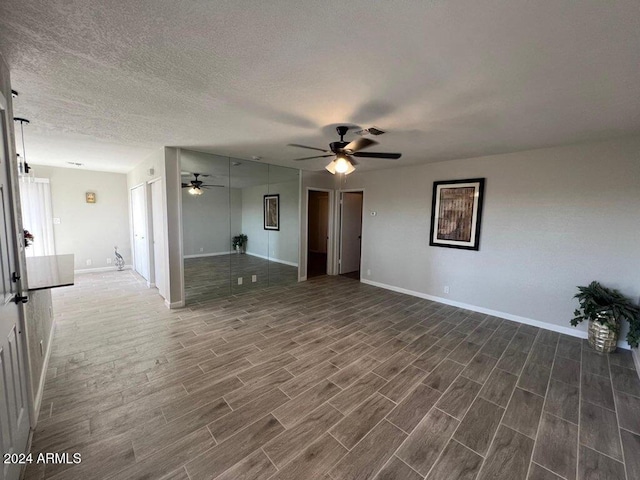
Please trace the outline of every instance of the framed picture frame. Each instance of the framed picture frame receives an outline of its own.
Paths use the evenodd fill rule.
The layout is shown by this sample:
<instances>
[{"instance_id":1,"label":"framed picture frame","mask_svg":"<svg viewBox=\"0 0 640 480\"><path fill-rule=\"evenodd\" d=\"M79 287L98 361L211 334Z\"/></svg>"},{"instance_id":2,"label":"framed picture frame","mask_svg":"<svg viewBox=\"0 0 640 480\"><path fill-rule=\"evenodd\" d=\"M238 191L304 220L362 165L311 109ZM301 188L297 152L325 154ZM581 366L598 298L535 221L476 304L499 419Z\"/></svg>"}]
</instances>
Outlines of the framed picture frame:
<instances>
[{"instance_id":1,"label":"framed picture frame","mask_svg":"<svg viewBox=\"0 0 640 480\"><path fill-rule=\"evenodd\" d=\"M479 250L479 242L485 182L485 177L459 180L439 181L433 182L433 193L431 217L430 238L429 245L442 247L472 250Z\"/></svg>"},{"instance_id":2,"label":"framed picture frame","mask_svg":"<svg viewBox=\"0 0 640 480\"><path fill-rule=\"evenodd\" d=\"M264 229L267 230L280 231L279 216L279 194L269 194L264 196Z\"/></svg>"},{"instance_id":3,"label":"framed picture frame","mask_svg":"<svg viewBox=\"0 0 640 480\"><path fill-rule=\"evenodd\" d=\"M95 192L86 192L86 203L96 203L96 196Z\"/></svg>"}]
</instances>

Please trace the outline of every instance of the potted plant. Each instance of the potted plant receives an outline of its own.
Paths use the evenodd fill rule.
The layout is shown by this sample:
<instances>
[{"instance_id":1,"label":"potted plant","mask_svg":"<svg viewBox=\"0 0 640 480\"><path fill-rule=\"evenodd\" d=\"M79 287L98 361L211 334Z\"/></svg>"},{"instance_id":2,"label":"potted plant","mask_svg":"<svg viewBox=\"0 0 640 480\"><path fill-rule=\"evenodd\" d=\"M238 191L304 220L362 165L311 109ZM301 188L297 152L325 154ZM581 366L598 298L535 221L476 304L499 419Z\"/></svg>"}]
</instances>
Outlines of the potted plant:
<instances>
[{"instance_id":1,"label":"potted plant","mask_svg":"<svg viewBox=\"0 0 640 480\"><path fill-rule=\"evenodd\" d=\"M28 230L24 229L23 228L24 248L28 247L32 244L34 240L34 236Z\"/></svg>"},{"instance_id":2,"label":"potted plant","mask_svg":"<svg viewBox=\"0 0 640 480\"><path fill-rule=\"evenodd\" d=\"M246 251L246 247L248 239L247 235L243 234L239 234L239 235L233 237L232 240L232 245L234 249L235 249L237 253L245 253Z\"/></svg>"},{"instance_id":3,"label":"potted plant","mask_svg":"<svg viewBox=\"0 0 640 480\"><path fill-rule=\"evenodd\" d=\"M576 326L584 320L589 320L588 337L588 342L590 346L600 353L611 353L616 349L617 341L622 321L629 321L630 328L627 337L627 341L631 347L637 347L640 340L640 307L622 294L617 290L605 287L593 280L588 286L578 286L579 292L573 297L579 299L580 307L573 312L575 316L571 321L571 326Z\"/></svg>"}]
</instances>

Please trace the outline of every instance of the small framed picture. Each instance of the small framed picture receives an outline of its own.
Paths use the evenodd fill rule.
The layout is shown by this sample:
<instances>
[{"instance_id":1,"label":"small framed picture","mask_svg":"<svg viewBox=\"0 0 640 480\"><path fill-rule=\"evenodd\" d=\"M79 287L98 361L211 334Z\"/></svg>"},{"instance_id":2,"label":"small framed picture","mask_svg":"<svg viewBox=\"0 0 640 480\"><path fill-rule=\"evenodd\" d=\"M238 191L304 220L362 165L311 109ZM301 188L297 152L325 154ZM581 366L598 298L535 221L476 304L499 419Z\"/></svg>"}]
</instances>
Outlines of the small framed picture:
<instances>
[{"instance_id":1,"label":"small framed picture","mask_svg":"<svg viewBox=\"0 0 640 480\"><path fill-rule=\"evenodd\" d=\"M434 182L429 245L443 247L473 250L479 250L480 231L485 179L483 178L461 180L441 181Z\"/></svg>"},{"instance_id":2,"label":"small framed picture","mask_svg":"<svg viewBox=\"0 0 640 480\"><path fill-rule=\"evenodd\" d=\"M264 230L272 230L279 231L279 194L270 194L268 195L264 195Z\"/></svg>"},{"instance_id":3,"label":"small framed picture","mask_svg":"<svg viewBox=\"0 0 640 480\"><path fill-rule=\"evenodd\" d=\"M96 196L95 192L86 192L86 203L96 203Z\"/></svg>"}]
</instances>

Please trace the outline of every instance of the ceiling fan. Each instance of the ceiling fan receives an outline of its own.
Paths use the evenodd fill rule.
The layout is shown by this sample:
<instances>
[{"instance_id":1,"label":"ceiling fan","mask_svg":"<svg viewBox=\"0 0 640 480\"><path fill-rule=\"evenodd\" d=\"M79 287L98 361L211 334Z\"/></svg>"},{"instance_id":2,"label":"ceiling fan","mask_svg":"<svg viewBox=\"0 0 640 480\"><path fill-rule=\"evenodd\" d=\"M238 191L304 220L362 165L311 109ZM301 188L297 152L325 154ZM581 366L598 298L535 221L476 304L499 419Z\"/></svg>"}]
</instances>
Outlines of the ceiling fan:
<instances>
[{"instance_id":1,"label":"ceiling fan","mask_svg":"<svg viewBox=\"0 0 640 480\"><path fill-rule=\"evenodd\" d=\"M204 189L212 187L224 187L224 185L203 184L203 181L199 180L200 176L204 177L208 177L210 175L195 173L193 173L194 179L187 183L182 183L182 188L189 188L188 193L195 195L202 195ZM191 175L190 173L187 175Z\"/></svg>"},{"instance_id":2,"label":"ceiling fan","mask_svg":"<svg viewBox=\"0 0 640 480\"><path fill-rule=\"evenodd\" d=\"M343 173L346 175L354 171L355 167L358 163L353 157L362 157L388 159L397 159L401 157L401 153L367 152L360 151L371 146L378 144L376 141L362 137L350 142L345 142L343 137L350 128L347 126L339 126L335 128L341 140L337 142L330 142L328 150L299 144L287 144L290 146L320 151L326 153L325 155L319 155L294 159L296 161L300 161L318 158L331 157L335 156L335 159L324 168L333 173Z\"/></svg>"}]
</instances>

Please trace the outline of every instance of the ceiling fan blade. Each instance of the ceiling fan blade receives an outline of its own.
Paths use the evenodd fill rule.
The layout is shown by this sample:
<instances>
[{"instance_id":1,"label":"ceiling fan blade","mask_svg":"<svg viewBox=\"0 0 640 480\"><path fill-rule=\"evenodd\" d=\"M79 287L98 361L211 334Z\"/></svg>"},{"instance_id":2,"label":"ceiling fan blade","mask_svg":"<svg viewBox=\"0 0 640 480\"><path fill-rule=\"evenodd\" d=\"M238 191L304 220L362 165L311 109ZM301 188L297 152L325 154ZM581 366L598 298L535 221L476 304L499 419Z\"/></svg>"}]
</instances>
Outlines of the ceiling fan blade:
<instances>
[{"instance_id":1,"label":"ceiling fan blade","mask_svg":"<svg viewBox=\"0 0 640 480\"><path fill-rule=\"evenodd\" d=\"M356 161L354 158L350 157L349 159L350 163L354 166L356 166L361 162Z\"/></svg>"},{"instance_id":2,"label":"ceiling fan blade","mask_svg":"<svg viewBox=\"0 0 640 480\"><path fill-rule=\"evenodd\" d=\"M359 157L379 158L386 159L396 159L400 158L402 154L398 153L393 153L373 152L357 152L352 154L354 155L352 156Z\"/></svg>"},{"instance_id":3,"label":"ceiling fan blade","mask_svg":"<svg viewBox=\"0 0 640 480\"><path fill-rule=\"evenodd\" d=\"M182 188L187 188L193 186L190 184L182 183Z\"/></svg>"},{"instance_id":4,"label":"ceiling fan blade","mask_svg":"<svg viewBox=\"0 0 640 480\"><path fill-rule=\"evenodd\" d=\"M287 146L290 146L302 148L315 150L323 152L329 152L329 150L313 147L303 145L299 144L287 144Z\"/></svg>"},{"instance_id":5,"label":"ceiling fan blade","mask_svg":"<svg viewBox=\"0 0 640 480\"><path fill-rule=\"evenodd\" d=\"M225 185L221 185L207 184L202 184L201 187L225 187Z\"/></svg>"},{"instance_id":6,"label":"ceiling fan blade","mask_svg":"<svg viewBox=\"0 0 640 480\"><path fill-rule=\"evenodd\" d=\"M345 151L349 153L354 153L365 148L366 148L379 143L375 141L364 137L361 137L347 144L343 149Z\"/></svg>"},{"instance_id":7,"label":"ceiling fan blade","mask_svg":"<svg viewBox=\"0 0 640 480\"><path fill-rule=\"evenodd\" d=\"M334 156L334 154L330 154L328 155L314 156L310 157L306 157L294 159L294 161L299 161L312 159L319 158L330 157Z\"/></svg>"}]
</instances>

